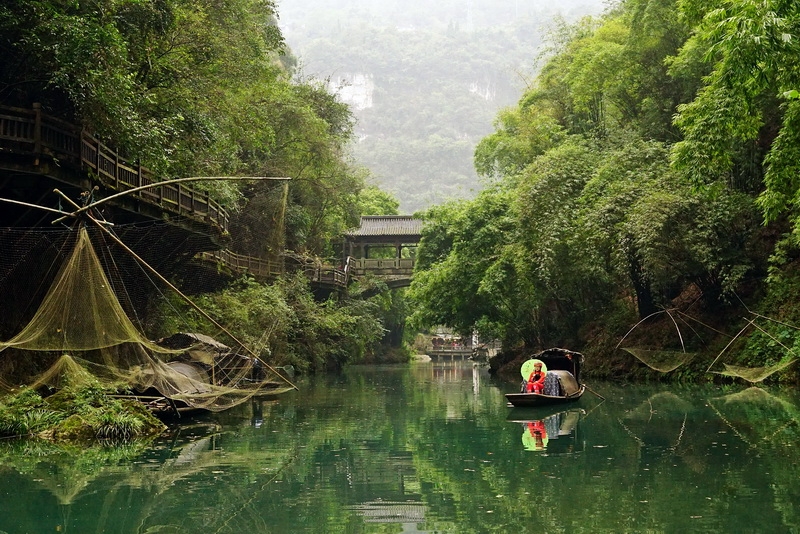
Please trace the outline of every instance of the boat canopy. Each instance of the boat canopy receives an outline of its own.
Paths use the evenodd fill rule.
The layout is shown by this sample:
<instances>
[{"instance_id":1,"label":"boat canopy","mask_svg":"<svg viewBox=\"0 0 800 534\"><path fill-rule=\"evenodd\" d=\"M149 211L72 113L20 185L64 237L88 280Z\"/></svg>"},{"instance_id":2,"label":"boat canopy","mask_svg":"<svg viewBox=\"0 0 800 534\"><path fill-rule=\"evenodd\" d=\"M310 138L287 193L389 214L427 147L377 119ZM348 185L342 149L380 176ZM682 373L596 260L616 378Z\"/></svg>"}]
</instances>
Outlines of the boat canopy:
<instances>
[{"instance_id":1,"label":"boat canopy","mask_svg":"<svg viewBox=\"0 0 800 534\"><path fill-rule=\"evenodd\" d=\"M536 354L531 358L541 360L545 365L548 371L562 370L570 372L575 378L576 383L580 383L580 373L584 360L584 355L576 351L560 348L551 348Z\"/></svg>"}]
</instances>

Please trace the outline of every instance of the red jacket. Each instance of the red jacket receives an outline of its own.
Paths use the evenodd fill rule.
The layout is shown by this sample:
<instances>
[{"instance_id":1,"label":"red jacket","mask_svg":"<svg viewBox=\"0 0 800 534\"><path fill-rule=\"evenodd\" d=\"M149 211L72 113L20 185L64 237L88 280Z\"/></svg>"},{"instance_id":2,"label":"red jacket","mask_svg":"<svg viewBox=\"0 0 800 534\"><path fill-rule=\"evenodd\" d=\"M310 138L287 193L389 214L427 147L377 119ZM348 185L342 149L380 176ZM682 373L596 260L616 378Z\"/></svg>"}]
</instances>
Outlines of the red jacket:
<instances>
[{"instance_id":1,"label":"red jacket","mask_svg":"<svg viewBox=\"0 0 800 534\"><path fill-rule=\"evenodd\" d=\"M534 371L530 375L527 382L527 392L535 392L540 393L543 388L546 374L543 370L538 372Z\"/></svg>"}]
</instances>

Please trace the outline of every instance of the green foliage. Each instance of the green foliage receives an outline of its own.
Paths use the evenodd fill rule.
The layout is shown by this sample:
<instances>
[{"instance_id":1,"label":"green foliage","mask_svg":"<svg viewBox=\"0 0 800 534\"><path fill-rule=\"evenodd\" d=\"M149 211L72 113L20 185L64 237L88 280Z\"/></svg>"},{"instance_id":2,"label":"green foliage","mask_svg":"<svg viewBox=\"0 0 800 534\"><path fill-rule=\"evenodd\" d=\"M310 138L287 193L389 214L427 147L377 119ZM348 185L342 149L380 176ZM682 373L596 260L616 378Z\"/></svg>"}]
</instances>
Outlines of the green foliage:
<instances>
[{"instance_id":1,"label":"green foliage","mask_svg":"<svg viewBox=\"0 0 800 534\"><path fill-rule=\"evenodd\" d=\"M367 186L358 195L359 214L364 216L377 215L398 215L399 202L395 196L382 190L376 186Z\"/></svg>"},{"instance_id":2,"label":"green foliage","mask_svg":"<svg viewBox=\"0 0 800 534\"><path fill-rule=\"evenodd\" d=\"M6 57L0 68L0 101L26 108L39 101L47 112L77 123L133 161L137 160L161 177L210 176L273 176L293 178L287 207L282 198L274 210L271 184L217 181L196 183L236 213L230 231L242 252L264 257L284 252L269 233L260 232L265 224L288 226L281 243L294 250L329 254L329 239L357 223L356 198L364 184L365 172L352 163L346 151L353 133L352 112L319 82L292 79L291 58L287 58L282 35L276 24L275 2L268 0L229 0L200 4L180 0L72 2L44 0L33 2L14 1L0 9L0 45Z\"/></svg>"},{"instance_id":3,"label":"green foliage","mask_svg":"<svg viewBox=\"0 0 800 534\"><path fill-rule=\"evenodd\" d=\"M740 193L714 188L696 191L672 172L668 164L668 147L660 143L644 143L633 140L625 142L622 148L611 150L584 193L588 236L601 260L606 263L617 280L628 277L636 293L642 318L655 310L655 305L662 306L689 284L696 284L711 296L730 295L755 265L754 239L757 220L752 198Z\"/></svg>"},{"instance_id":4,"label":"green foliage","mask_svg":"<svg viewBox=\"0 0 800 534\"><path fill-rule=\"evenodd\" d=\"M384 334L380 297L365 299L358 298L318 302L313 295L307 278L301 273L282 277L272 284L259 283L250 278L242 278L218 292L201 295L193 299L197 305L236 336L238 340L257 353L269 364L277 366L292 365L300 372L340 368L347 363L361 361L377 348ZM166 319L173 310L162 310L164 335L180 331L207 332L210 327L207 321L184 303L172 302L171 306L182 312L180 322ZM221 332L218 340L233 347L238 344Z\"/></svg>"},{"instance_id":5,"label":"green foliage","mask_svg":"<svg viewBox=\"0 0 800 534\"><path fill-rule=\"evenodd\" d=\"M759 328L751 327L746 338L738 345L737 364L759 366L776 364L787 358L800 356L800 331L795 325L800 324L800 308L797 297L800 286L800 265L796 260L799 251L791 239L787 239L777 245L777 253L773 255L768 282L764 296L752 306L759 317L753 317ZM794 365L781 373L795 381L800 370Z\"/></svg>"},{"instance_id":6,"label":"green foliage","mask_svg":"<svg viewBox=\"0 0 800 534\"><path fill-rule=\"evenodd\" d=\"M259 353L266 351L268 353L292 321L293 313L280 287L259 283L250 278L242 278L218 293L203 295L194 300L197 305L230 331L234 333L245 345ZM197 321L194 327L202 331L203 321L195 314L191 314ZM233 340L224 340L232 344Z\"/></svg>"},{"instance_id":7,"label":"green foliage","mask_svg":"<svg viewBox=\"0 0 800 534\"><path fill-rule=\"evenodd\" d=\"M558 27L550 37L550 54L536 82L521 98L518 106L501 112L495 124L496 132L484 138L474 152L477 171L496 181L495 191L504 191L509 209L501 214L487 209L490 193L463 207L451 206L430 211L411 294L421 303L414 317L421 324L445 324L464 332L485 328L502 335L507 344L519 341L539 347L557 343L582 343L595 322L620 330L619 317L630 317L632 307L642 319L690 291L701 295L709 309L722 307L764 271L769 245L763 244L754 196L758 191L760 149L779 116L774 83L771 98L767 90L770 75L779 76L774 57L767 61L774 72L759 82L746 82L764 52L752 50L738 74L702 62L740 54L719 40L733 33L733 21L750 20L742 27L753 32L753 17L767 25L777 48L793 46L793 39L773 33L794 22L753 13L755 3L738 6L723 2L728 18L689 2L665 0L627 0L601 18ZM769 193L788 207L792 202L796 144L788 127L775 136L764 177L777 177L782 171L783 190L777 185L760 197L762 209ZM794 122L794 83L782 86L784 125ZM499 228L488 242L471 219L488 229ZM776 163L776 146L788 159ZM748 87L728 86L735 78ZM687 139L674 145L682 130Z\"/></svg>"},{"instance_id":8,"label":"green foliage","mask_svg":"<svg viewBox=\"0 0 800 534\"><path fill-rule=\"evenodd\" d=\"M512 328L508 321L500 321L510 312L503 300L507 295L497 294L484 278L486 270L498 262L505 262L504 250L511 220L507 215L510 199L508 192L490 189L482 192L472 201L448 204L429 210L418 252L418 261L409 295L414 303L413 312L410 321L417 328L446 325L468 336L479 322L484 335L506 337L506 328Z\"/></svg>"},{"instance_id":9,"label":"green foliage","mask_svg":"<svg viewBox=\"0 0 800 534\"><path fill-rule=\"evenodd\" d=\"M280 285L293 312L293 320L286 332L287 347L285 357L298 368L316 370L339 369L347 363L360 361L376 346L383 336L384 330L377 313L378 304L369 300L346 300L340 303L330 300L320 303L315 301L309 289L307 279L301 275L282 280Z\"/></svg>"},{"instance_id":10,"label":"green foliage","mask_svg":"<svg viewBox=\"0 0 800 534\"><path fill-rule=\"evenodd\" d=\"M42 398L32 389L26 388L15 395L10 395L2 399L2 404L0 404L0 436L4 437L11 436L20 436L30 434L30 424L35 422L36 417L44 419L45 415L40 413L41 411ZM32 417L28 417L28 413L34 411L38 412L36 416Z\"/></svg>"},{"instance_id":11,"label":"green foliage","mask_svg":"<svg viewBox=\"0 0 800 534\"><path fill-rule=\"evenodd\" d=\"M527 106L517 109L508 109L500 112L494 124L496 131L480 141L475 150L475 166L479 175L489 178L509 177L518 174L534 159L563 140L564 136L563 130L554 119L533 106Z\"/></svg>"},{"instance_id":12,"label":"green foliage","mask_svg":"<svg viewBox=\"0 0 800 534\"><path fill-rule=\"evenodd\" d=\"M572 26L560 26L550 38L551 48L555 55L542 67L538 87L523 96L523 104L533 104L557 120L571 133L590 133L601 136L620 128L637 132L644 137L670 141L677 135L671 121L675 106L691 97L696 83L690 78L669 78L665 61L680 47L689 31L680 17L673 0L630 0L622 4L622 9L610 12L602 19L586 19Z\"/></svg>"},{"instance_id":13,"label":"green foliage","mask_svg":"<svg viewBox=\"0 0 800 534\"><path fill-rule=\"evenodd\" d=\"M737 3L717 2L702 5L688 1L684 7L698 21L693 34L676 60L687 64L687 58L702 54L712 67L711 73L703 79L703 86L693 101L678 108L676 123L684 133L685 139L675 145L674 156L677 167L698 184L719 180L735 183L743 180L748 190L763 193L759 200L767 221L774 220L791 207L797 188L795 166L797 149L794 141L797 129L795 103L791 101L781 110L781 95L788 95L800 85L797 70L784 68L800 54L800 42L796 37L800 22L800 9L794 2L765 2L746 1Z\"/></svg>"}]
</instances>

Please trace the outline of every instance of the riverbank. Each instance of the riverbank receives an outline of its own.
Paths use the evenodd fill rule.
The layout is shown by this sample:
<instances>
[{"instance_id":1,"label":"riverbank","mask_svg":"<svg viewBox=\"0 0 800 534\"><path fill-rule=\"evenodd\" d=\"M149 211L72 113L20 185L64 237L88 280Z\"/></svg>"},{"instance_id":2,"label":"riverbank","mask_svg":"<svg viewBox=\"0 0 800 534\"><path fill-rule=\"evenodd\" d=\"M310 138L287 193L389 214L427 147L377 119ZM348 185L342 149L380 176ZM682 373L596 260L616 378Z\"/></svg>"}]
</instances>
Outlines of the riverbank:
<instances>
[{"instance_id":1,"label":"riverbank","mask_svg":"<svg viewBox=\"0 0 800 534\"><path fill-rule=\"evenodd\" d=\"M800 385L800 366L790 364L795 358L792 347L800 310L787 295L793 294L800 285L800 275L790 270L773 285L788 290L764 295L752 289L747 306L741 301L735 304L706 299L698 291L688 291L671 301L672 307L641 321L634 316L599 318L596 322L583 326L572 339L555 344L582 352L587 359L581 376L588 381L661 382L714 383L722 384L739 382ZM521 364L535 353L550 346L537 349L521 347L506 349L490 361L491 372L502 379L517 382ZM759 309L761 313L755 313L750 309Z\"/></svg>"}]
</instances>

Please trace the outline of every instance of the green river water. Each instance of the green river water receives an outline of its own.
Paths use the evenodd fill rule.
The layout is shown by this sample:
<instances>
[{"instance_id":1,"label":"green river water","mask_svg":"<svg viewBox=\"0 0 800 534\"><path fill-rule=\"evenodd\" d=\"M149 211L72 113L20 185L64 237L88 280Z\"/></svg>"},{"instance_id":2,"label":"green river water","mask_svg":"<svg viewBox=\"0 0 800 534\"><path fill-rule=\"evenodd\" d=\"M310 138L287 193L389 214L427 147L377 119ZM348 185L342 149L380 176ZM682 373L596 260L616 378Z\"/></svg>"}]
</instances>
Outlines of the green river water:
<instances>
[{"instance_id":1,"label":"green river water","mask_svg":"<svg viewBox=\"0 0 800 534\"><path fill-rule=\"evenodd\" d=\"M327 376L299 382L300 389L276 400L247 404L224 413L187 418L155 442L68 450L36 442L0 441L0 533L346 533L709 532L800 532L800 468L798 454L800 403L794 392L742 385L726 386L589 384L605 401L588 391L578 403L542 410L507 409L503 394L518 387L491 379L485 368L466 363L417 363L403 366L353 367L341 376Z\"/></svg>"}]
</instances>

